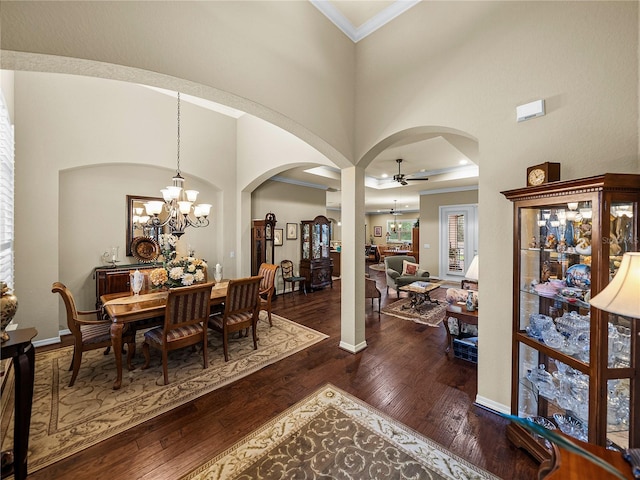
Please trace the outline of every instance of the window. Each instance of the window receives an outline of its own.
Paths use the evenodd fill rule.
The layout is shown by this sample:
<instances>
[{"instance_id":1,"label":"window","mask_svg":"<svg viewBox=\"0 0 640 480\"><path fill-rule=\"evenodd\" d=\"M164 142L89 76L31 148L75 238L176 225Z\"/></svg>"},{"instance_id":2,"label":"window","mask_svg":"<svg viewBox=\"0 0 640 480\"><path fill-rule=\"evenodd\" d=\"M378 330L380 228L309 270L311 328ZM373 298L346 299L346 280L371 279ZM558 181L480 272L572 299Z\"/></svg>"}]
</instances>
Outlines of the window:
<instances>
[{"instance_id":1,"label":"window","mask_svg":"<svg viewBox=\"0 0 640 480\"><path fill-rule=\"evenodd\" d=\"M14 134L4 96L0 92L0 280L4 282L13 290L14 284L14 159Z\"/></svg>"},{"instance_id":2,"label":"window","mask_svg":"<svg viewBox=\"0 0 640 480\"><path fill-rule=\"evenodd\" d=\"M397 220L387 220L387 232L389 233L388 240L392 242L412 242L412 228L417 220L413 219Z\"/></svg>"}]
</instances>

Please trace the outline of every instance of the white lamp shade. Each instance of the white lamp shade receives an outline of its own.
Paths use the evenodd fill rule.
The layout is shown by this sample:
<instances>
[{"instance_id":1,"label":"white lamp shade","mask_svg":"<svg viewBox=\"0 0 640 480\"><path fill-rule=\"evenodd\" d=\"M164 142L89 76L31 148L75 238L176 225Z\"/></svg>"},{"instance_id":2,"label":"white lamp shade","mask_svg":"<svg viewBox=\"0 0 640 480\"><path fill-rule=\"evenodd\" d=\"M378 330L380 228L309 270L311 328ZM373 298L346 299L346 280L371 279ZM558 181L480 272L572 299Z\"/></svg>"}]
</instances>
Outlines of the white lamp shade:
<instances>
[{"instance_id":1,"label":"white lamp shade","mask_svg":"<svg viewBox=\"0 0 640 480\"><path fill-rule=\"evenodd\" d=\"M171 200L171 194L169 189L167 188L161 190L162 195L165 202L167 202Z\"/></svg>"},{"instance_id":2,"label":"white lamp shade","mask_svg":"<svg viewBox=\"0 0 640 480\"><path fill-rule=\"evenodd\" d=\"M197 198L197 196L199 192L195 190L186 190L185 193L189 202L195 202Z\"/></svg>"},{"instance_id":3,"label":"white lamp shade","mask_svg":"<svg viewBox=\"0 0 640 480\"><path fill-rule=\"evenodd\" d=\"M182 190L181 187L175 186L167 186L166 189L169 192L168 195L170 199L176 199L179 197Z\"/></svg>"},{"instance_id":4,"label":"white lamp shade","mask_svg":"<svg viewBox=\"0 0 640 480\"><path fill-rule=\"evenodd\" d=\"M640 318L640 252L632 252L624 254L618 271L610 283L599 293L590 300L591 306L615 314L633 318Z\"/></svg>"},{"instance_id":5,"label":"white lamp shade","mask_svg":"<svg viewBox=\"0 0 640 480\"><path fill-rule=\"evenodd\" d=\"M207 217L210 213L212 206L211 204L200 204L199 206L201 215L205 217Z\"/></svg>"},{"instance_id":6,"label":"white lamp shade","mask_svg":"<svg viewBox=\"0 0 640 480\"><path fill-rule=\"evenodd\" d=\"M186 215L190 213L190 211L192 203L188 201L180 201L178 202L180 211L183 215Z\"/></svg>"},{"instance_id":7,"label":"white lamp shade","mask_svg":"<svg viewBox=\"0 0 640 480\"><path fill-rule=\"evenodd\" d=\"M149 215L157 215L161 212L164 205L164 203L163 202L155 201L150 201L152 202L147 202L145 205L146 210Z\"/></svg>"},{"instance_id":8,"label":"white lamp shade","mask_svg":"<svg viewBox=\"0 0 640 480\"><path fill-rule=\"evenodd\" d=\"M472 280L478 280L479 266L478 254L473 259L469 268L466 273L465 278Z\"/></svg>"}]
</instances>

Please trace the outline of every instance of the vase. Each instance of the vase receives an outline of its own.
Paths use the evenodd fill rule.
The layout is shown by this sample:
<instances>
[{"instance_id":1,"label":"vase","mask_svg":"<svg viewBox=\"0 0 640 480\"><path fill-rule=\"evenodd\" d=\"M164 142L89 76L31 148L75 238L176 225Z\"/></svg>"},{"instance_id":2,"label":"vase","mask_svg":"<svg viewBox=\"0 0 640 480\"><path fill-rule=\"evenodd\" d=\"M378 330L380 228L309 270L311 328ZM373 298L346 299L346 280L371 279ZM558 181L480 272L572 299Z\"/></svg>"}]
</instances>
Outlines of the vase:
<instances>
[{"instance_id":1,"label":"vase","mask_svg":"<svg viewBox=\"0 0 640 480\"><path fill-rule=\"evenodd\" d=\"M469 290L466 302L466 307L467 311L474 311L475 309L474 301L473 296L473 291Z\"/></svg>"},{"instance_id":2,"label":"vase","mask_svg":"<svg viewBox=\"0 0 640 480\"><path fill-rule=\"evenodd\" d=\"M9 335L5 331L6 327L13 319L17 311L18 303L17 297L13 294L4 282L0 282L1 296L1 306L0 310L1 326L0 340L3 342L9 339Z\"/></svg>"}]
</instances>

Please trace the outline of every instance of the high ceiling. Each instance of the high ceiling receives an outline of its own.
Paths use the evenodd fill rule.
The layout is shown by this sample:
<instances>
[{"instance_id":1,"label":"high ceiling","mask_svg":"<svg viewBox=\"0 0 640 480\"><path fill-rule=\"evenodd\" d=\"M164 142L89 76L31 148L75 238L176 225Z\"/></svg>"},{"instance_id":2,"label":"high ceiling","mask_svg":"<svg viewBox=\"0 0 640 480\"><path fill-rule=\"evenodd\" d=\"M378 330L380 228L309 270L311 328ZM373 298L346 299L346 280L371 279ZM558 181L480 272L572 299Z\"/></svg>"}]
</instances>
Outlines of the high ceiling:
<instances>
[{"instance_id":1,"label":"high ceiling","mask_svg":"<svg viewBox=\"0 0 640 480\"><path fill-rule=\"evenodd\" d=\"M474 148L469 149L454 136L424 135L413 137L390 147L377 156L365 170L365 210L370 213L387 212L397 203L398 210L419 211L419 198L421 194L436 193L477 188L478 180L478 170ZM380 1L358 0L309 0L355 43L415 5L420 0ZM327 208L340 210L340 173L338 169L320 167L315 169L297 168L281 173L274 180L327 189ZM407 178L428 177L429 181L410 181L404 186L392 179L398 172L398 164L395 159L402 159L401 171Z\"/></svg>"}]
</instances>

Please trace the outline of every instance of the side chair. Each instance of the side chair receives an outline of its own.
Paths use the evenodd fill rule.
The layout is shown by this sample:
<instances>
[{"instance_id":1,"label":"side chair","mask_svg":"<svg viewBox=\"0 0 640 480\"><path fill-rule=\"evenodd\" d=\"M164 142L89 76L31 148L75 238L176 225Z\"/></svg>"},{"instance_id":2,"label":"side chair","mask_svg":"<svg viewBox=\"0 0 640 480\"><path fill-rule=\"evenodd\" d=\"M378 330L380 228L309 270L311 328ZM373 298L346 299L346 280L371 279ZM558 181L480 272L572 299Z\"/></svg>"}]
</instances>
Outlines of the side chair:
<instances>
[{"instance_id":1,"label":"side chair","mask_svg":"<svg viewBox=\"0 0 640 480\"><path fill-rule=\"evenodd\" d=\"M105 356L112 345L110 330L111 320L102 320L100 316L101 310L78 311L74 298L70 290L60 282L54 282L52 286L52 293L59 293L65 303L67 318L67 326L74 338L74 347L72 361L69 370L73 372L69 383L69 387L73 386L77 377L81 363L83 352L98 349L106 348ZM131 330L124 330L123 335L123 343L127 343L127 364L131 366L131 359L135 351L135 332ZM119 355L123 352L114 352L115 355Z\"/></svg>"},{"instance_id":2,"label":"side chair","mask_svg":"<svg viewBox=\"0 0 640 480\"><path fill-rule=\"evenodd\" d=\"M284 260L280 262L281 266L281 273L283 281L283 294L286 293L287 288L286 285L289 284L291 285L291 294L294 290L295 283L298 283L299 289L302 287L305 295L307 294L306 289L306 278L303 276L299 276L294 274L294 268L292 260Z\"/></svg>"},{"instance_id":3,"label":"side chair","mask_svg":"<svg viewBox=\"0 0 640 480\"><path fill-rule=\"evenodd\" d=\"M377 287L375 279L367 277L365 277L365 299L371 298L372 309L374 312L374 299L378 299L378 315L380 319L380 312L381 292Z\"/></svg>"},{"instance_id":4,"label":"side chair","mask_svg":"<svg viewBox=\"0 0 640 480\"><path fill-rule=\"evenodd\" d=\"M202 347L203 359L203 368L208 368L207 337L207 330L206 326L210 311L211 293L214 282L202 284L198 284L186 287L173 288L169 290L165 311L164 325L150 329L144 333L143 353L145 357L145 363L142 369L148 368L150 361L150 346L162 351L162 357L164 384L168 385L168 352L174 350L201 343Z\"/></svg>"},{"instance_id":5,"label":"side chair","mask_svg":"<svg viewBox=\"0 0 640 480\"><path fill-rule=\"evenodd\" d=\"M273 264L262 263L259 268L258 275L263 277L260 283L259 297L260 299L260 310L266 311L268 315L269 325L272 326L271 307L272 298L275 292L275 279L277 270L280 266Z\"/></svg>"},{"instance_id":6,"label":"side chair","mask_svg":"<svg viewBox=\"0 0 640 480\"><path fill-rule=\"evenodd\" d=\"M223 339L223 346L225 361L229 361L228 346L228 338L229 334L247 329L251 327L252 331L254 350L257 350L257 335L256 330L260 307L259 290L262 276L252 276L252 277L230 280L228 284L225 305L225 311L221 314L214 314L209 317L207 327L222 333Z\"/></svg>"}]
</instances>

